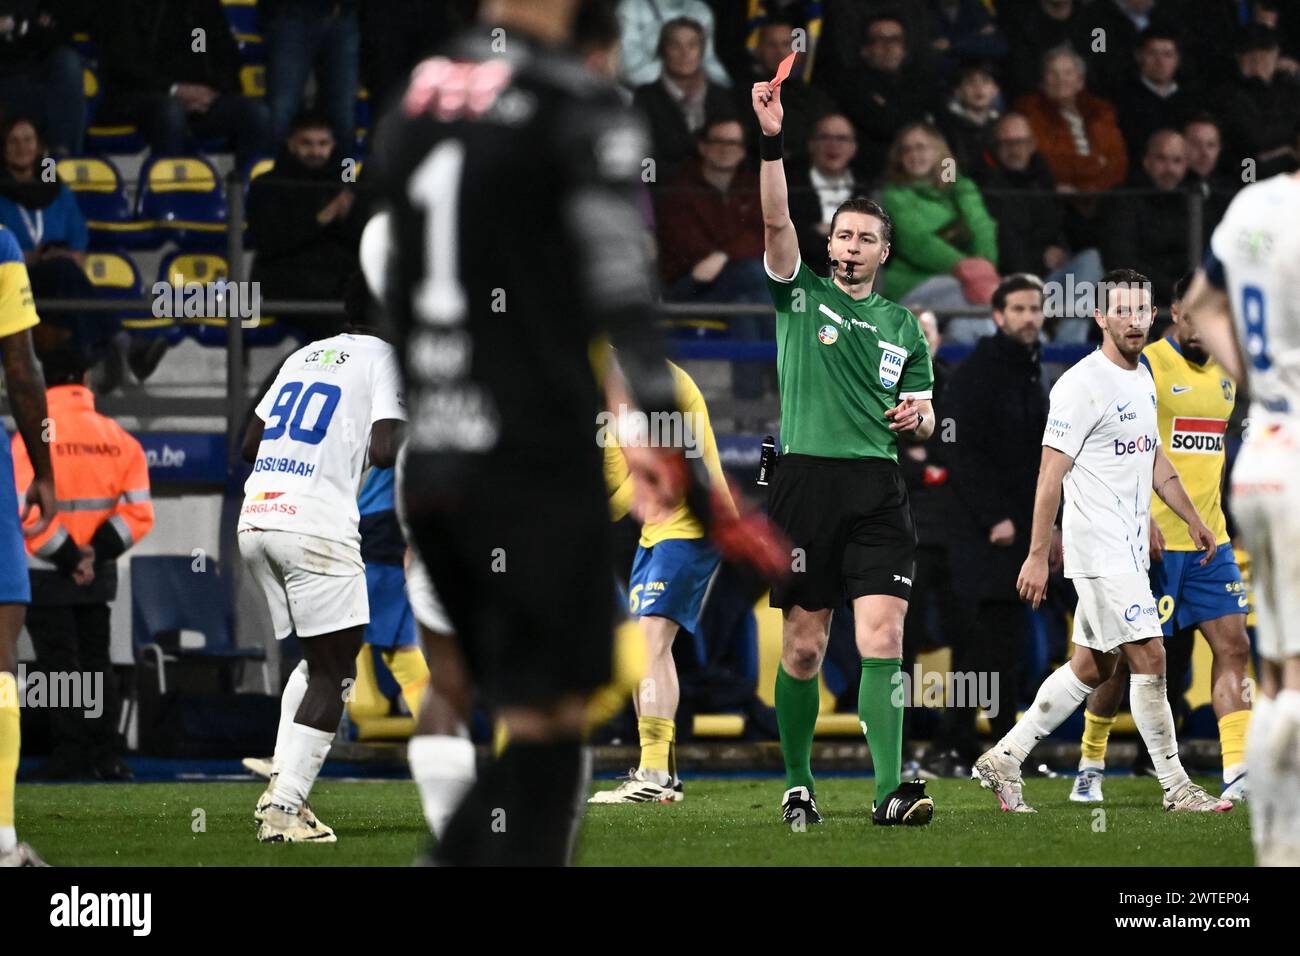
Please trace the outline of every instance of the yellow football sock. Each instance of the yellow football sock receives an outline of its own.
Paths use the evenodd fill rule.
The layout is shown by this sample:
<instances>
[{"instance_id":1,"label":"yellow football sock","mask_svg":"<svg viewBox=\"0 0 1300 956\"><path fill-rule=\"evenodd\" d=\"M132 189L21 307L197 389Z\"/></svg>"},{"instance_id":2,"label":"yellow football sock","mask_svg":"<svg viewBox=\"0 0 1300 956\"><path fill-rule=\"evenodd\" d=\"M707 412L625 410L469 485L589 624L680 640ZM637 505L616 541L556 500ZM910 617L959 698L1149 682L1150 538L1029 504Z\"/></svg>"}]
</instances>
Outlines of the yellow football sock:
<instances>
[{"instance_id":1,"label":"yellow football sock","mask_svg":"<svg viewBox=\"0 0 1300 956\"><path fill-rule=\"evenodd\" d=\"M421 702L425 688L430 678L430 673L423 654L417 647L410 647L384 653L384 660L400 687L402 696L405 701L412 716L418 716Z\"/></svg>"},{"instance_id":2,"label":"yellow football sock","mask_svg":"<svg viewBox=\"0 0 1300 956\"><path fill-rule=\"evenodd\" d=\"M638 719L638 726L641 748L641 756L640 769L659 771L665 773L669 773L669 753L675 730L675 723L672 719L644 716Z\"/></svg>"},{"instance_id":3,"label":"yellow football sock","mask_svg":"<svg viewBox=\"0 0 1300 956\"><path fill-rule=\"evenodd\" d=\"M1116 721L1117 717L1100 717L1085 709L1085 728L1082 738L1081 755L1084 760L1104 763L1107 749L1109 735L1113 726Z\"/></svg>"},{"instance_id":4,"label":"yellow football sock","mask_svg":"<svg viewBox=\"0 0 1300 956\"><path fill-rule=\"evenodd\" d=\"M493 742L493 757L500 757L508 745L509 741L509 733L507 725L503 719L497 718L494 725Z\"/></svg>"},{"instance_id":5,"label":"yellow football sock","mask_svg":"<svg viewBox=\"0 0 1300 956\"><path fill-rule=\"evenodd\" d=\"M1251 718L1251 710L1241 710L1224 715L1218 720L1223 766L1226 770L1236 765L1244 763L1247 733Z\"/></svg>"},{"instance_id":6,"label":"yellow football sock","mask_svg":"<svg viewBox=\"0 0 1300 956\"><path fill-rule=\"evenodd\" d=\"M380 691L376 677L371 645L363 644L356 661L356 676L350 695L346 700L349 718L360 727L373 719L386 716L389 711L389 702Z\"/></svg>"},{"instance_id":7,"label":"yellow football sock","mask_svg":"<svg viewBox=\"0 0 1300 956\"><path fill-rule=\"evenodd\" d=\"M12 673L0 672L0 827L13 827L15 823L14 796L20 749L20 714L18 704L18 691L16 679Z\"/></svg>"}]
</instances>

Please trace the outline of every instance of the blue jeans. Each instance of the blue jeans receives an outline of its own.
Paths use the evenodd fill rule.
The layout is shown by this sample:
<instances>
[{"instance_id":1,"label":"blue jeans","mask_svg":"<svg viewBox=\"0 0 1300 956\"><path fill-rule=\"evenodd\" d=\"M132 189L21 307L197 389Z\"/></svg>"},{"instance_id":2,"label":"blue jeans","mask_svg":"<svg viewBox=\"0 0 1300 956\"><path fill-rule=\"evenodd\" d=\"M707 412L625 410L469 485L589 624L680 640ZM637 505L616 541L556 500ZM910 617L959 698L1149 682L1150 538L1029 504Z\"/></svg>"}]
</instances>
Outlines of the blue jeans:
<instances>
[{"instance_id":1,"label":"blue jeans","mask_svg":"<svg viewBox=\"0 0 1300 956\"><path fill-rule=\"evenodd\" d=\"M712 283L697 283L689 273L674 282L665 292L664 300L675 302L772 304L761 259L729 260ZM765 315L728 316L730 338L740 341L757 341L774 338L773 321ZM733 389L736 399L760 399L764 393L762 370L757 362L738 362L733 367Z\"/></svg>"},{"instance_id":2,"label":"blue jeans","mask_svg":"<svg viewBox=\"0 0 1300 956\"><path fill-rule=\"evenodd\" d=\"M283 143L294 116L299 112L309 72L316 69L318 107L328 117L343 155L351 155L354 147L356 97L358 86L360 34L356 13L338 14L332 0L289 0L277 6L277 13L264 24L268 54L267 79L267 100L275 144Z\"/></svg>"},{"instance_id":3,"label":"blue jeans","mask_svg":"<svg viewBox=\"0 0 1300 956\"><path fill-rule=\"evenodd\" d=\"M5 105L7 114L30 113L42 123L49 149L56 154L77 154L82 151L86 119L86 104L83 85L82 60L74 48L61 46L53 50L34 71L0 79L0 102Z\"/></svg>"}]
</instances>

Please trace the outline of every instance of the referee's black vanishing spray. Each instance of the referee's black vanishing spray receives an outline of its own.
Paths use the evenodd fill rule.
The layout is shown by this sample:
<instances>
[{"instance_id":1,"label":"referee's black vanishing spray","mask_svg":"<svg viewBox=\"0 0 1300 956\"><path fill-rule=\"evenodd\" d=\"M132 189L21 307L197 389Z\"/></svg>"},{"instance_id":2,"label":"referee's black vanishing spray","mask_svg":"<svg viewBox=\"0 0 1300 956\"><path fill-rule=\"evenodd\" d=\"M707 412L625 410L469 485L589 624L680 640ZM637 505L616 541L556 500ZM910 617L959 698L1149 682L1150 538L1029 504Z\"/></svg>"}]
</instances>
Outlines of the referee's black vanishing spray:
<instances>
[{"instance_id":1,"label":"referee's black vanishing spray","mask_svg":"<svg viewBox=\"0 0 1300 956\"><path fill-rule=\"evenodd\" d=\"M762 444L756 484L763 487L768 486L777 459L776 447L774 436L767 435Z\"/></svg>"}]
</instances>

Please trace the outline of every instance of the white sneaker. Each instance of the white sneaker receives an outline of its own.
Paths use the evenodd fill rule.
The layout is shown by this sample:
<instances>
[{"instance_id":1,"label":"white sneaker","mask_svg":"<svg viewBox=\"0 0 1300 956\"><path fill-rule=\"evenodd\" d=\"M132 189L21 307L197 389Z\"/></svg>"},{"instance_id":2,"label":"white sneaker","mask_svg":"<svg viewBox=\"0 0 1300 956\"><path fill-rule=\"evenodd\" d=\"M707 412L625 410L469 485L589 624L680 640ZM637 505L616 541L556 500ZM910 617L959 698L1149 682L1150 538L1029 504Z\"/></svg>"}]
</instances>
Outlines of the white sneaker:
<instances>
[{"instance_id":1,"label":"white sneaker","mask_svg":"<svg viewBox=\"0 0 1300 956\"><path fill-rule=\"evenodd\" d=\"M271 779L272 775L273 758L268 758L246 757L241 760L242 766L251 773L264 779Z\"/></svg>"},{"instance_id":2,"label":"white sneaker","mask_svg":"<svg viewBox=\"0 0 1300 956\"><path fill-rule=\"evenodd\" d=\"M1104 777L1104 771L1093 768L1079 770L1068 799L1073 802L1103 802L1102 784Z\"/></svg>"},{"instance_id":3,"label":"white sneaker","mask_svg":"<svg viewBox=\"0 0 1300 956\"><path fill-rule=\"evenodd\" d=\"M672 803L684 799L684 793L675 790L671 778L661 784L659 772L650 770L632 769L625 780L617 787L612 790L599 791L589 798L588 804L620 804L656 802L661 803Z\"/></svg>"},{"instance_id":4,"label":"white sneaker","mask_svg":"<svg viewBox=\"0 0 1300 956\"><path fill-rule=\"evenodd\" d=\"M49 867L27 843L21 841L10 851L0 855L0 868L21 867Z\"/></svg>"},{"instance_id":5,"label":"white sneaker","mask_svg":"<svg viewBox=\"0 0 1300 956\"><path fill-rule=\"evenodd\" d=\"M1034 813L1037 812L1024 801L1022 794L1022 781L1019 763L1010 756L990 750L985 752L976 762L971 773L972 778L980 781L982 787L992 791L998 796L1003 812Z\"/></svg>"},{"instance_id":6,"label":"white sneaker","mask_svg":"<svg viewBox=\"0 0 1300 956\"><path fill-rule=\"evenodd\" d=\"M266 813L273 801L272 796L273 784L267 787L259 797L254 814L254 821L260 824L265 818ZM308 801L304 801L300 809L304 821L310 826L323 826L315 815Z\"/></svg>"},{"instance_id":7,"label":"white sneaker","mask_svg":"<svg viewBox=\"0 0 1300 956\"><path fill-rule=\"evenodd\" d=\"M1189 781L1175 792L1165 794L1162 801L1164 810L1174 812L1226 812L1233 809L1232 801L1212 796L1199 786Z\"/></svg>"},{"instance_id":8,"label":"white sneaker","mask_svg":"<svg viewBox=\"0 0 1300 956\"><path fill-rule=\"evenodd\" d=\"M333 843L337 842L337 837L331 828L312 817L310 822L302 811L294 813L278 805L273 804L267 807L257 832L257 839L261 842L284 842L289 843L304 842Z\"/></svg>"},{"instance_id":9,"label":"white sneaker","mask_svg":"<svg viewBox=\"0 0 1300 956\"><path fill-rule=\"evenodd\" d=\"M1227 783L1221 793L1221 799L1237 802L1245 802L1248 798L1248 782L1247 773L1243 772L1234 778L1231 782Z\"/></svg>"}]
</instances>

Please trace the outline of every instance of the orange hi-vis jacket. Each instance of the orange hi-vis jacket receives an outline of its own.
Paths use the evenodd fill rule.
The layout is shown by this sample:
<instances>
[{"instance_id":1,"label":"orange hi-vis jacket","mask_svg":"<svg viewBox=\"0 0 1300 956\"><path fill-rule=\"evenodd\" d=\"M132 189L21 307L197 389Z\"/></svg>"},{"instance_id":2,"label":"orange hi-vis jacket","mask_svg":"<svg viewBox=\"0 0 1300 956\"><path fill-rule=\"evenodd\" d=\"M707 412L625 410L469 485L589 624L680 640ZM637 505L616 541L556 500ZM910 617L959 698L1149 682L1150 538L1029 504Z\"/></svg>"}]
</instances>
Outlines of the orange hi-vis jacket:
<instances>
[{"instance_id":1,"label":"orange hi-vis jacket","mask_svg":"<svg viewBox=\"0 0 1300 956\"><path fill-rule=\"evenodd\" d=\"M93 393L82 385L68 384L47 389L48 431L58 509L50 526L39 535L25 539L33 582L40 571L70 574L81 557L80 548L87 546L94 548L96 572L150 532L154 520L146 458L140 443L110 418L95 411ZM33 469L20 433L12 438L14 472L20 500L33 478ZM26 524L37 523L37 509L33 509ZM115 592L116 574L111 575Z\"/></svg>"}]
</instances>

